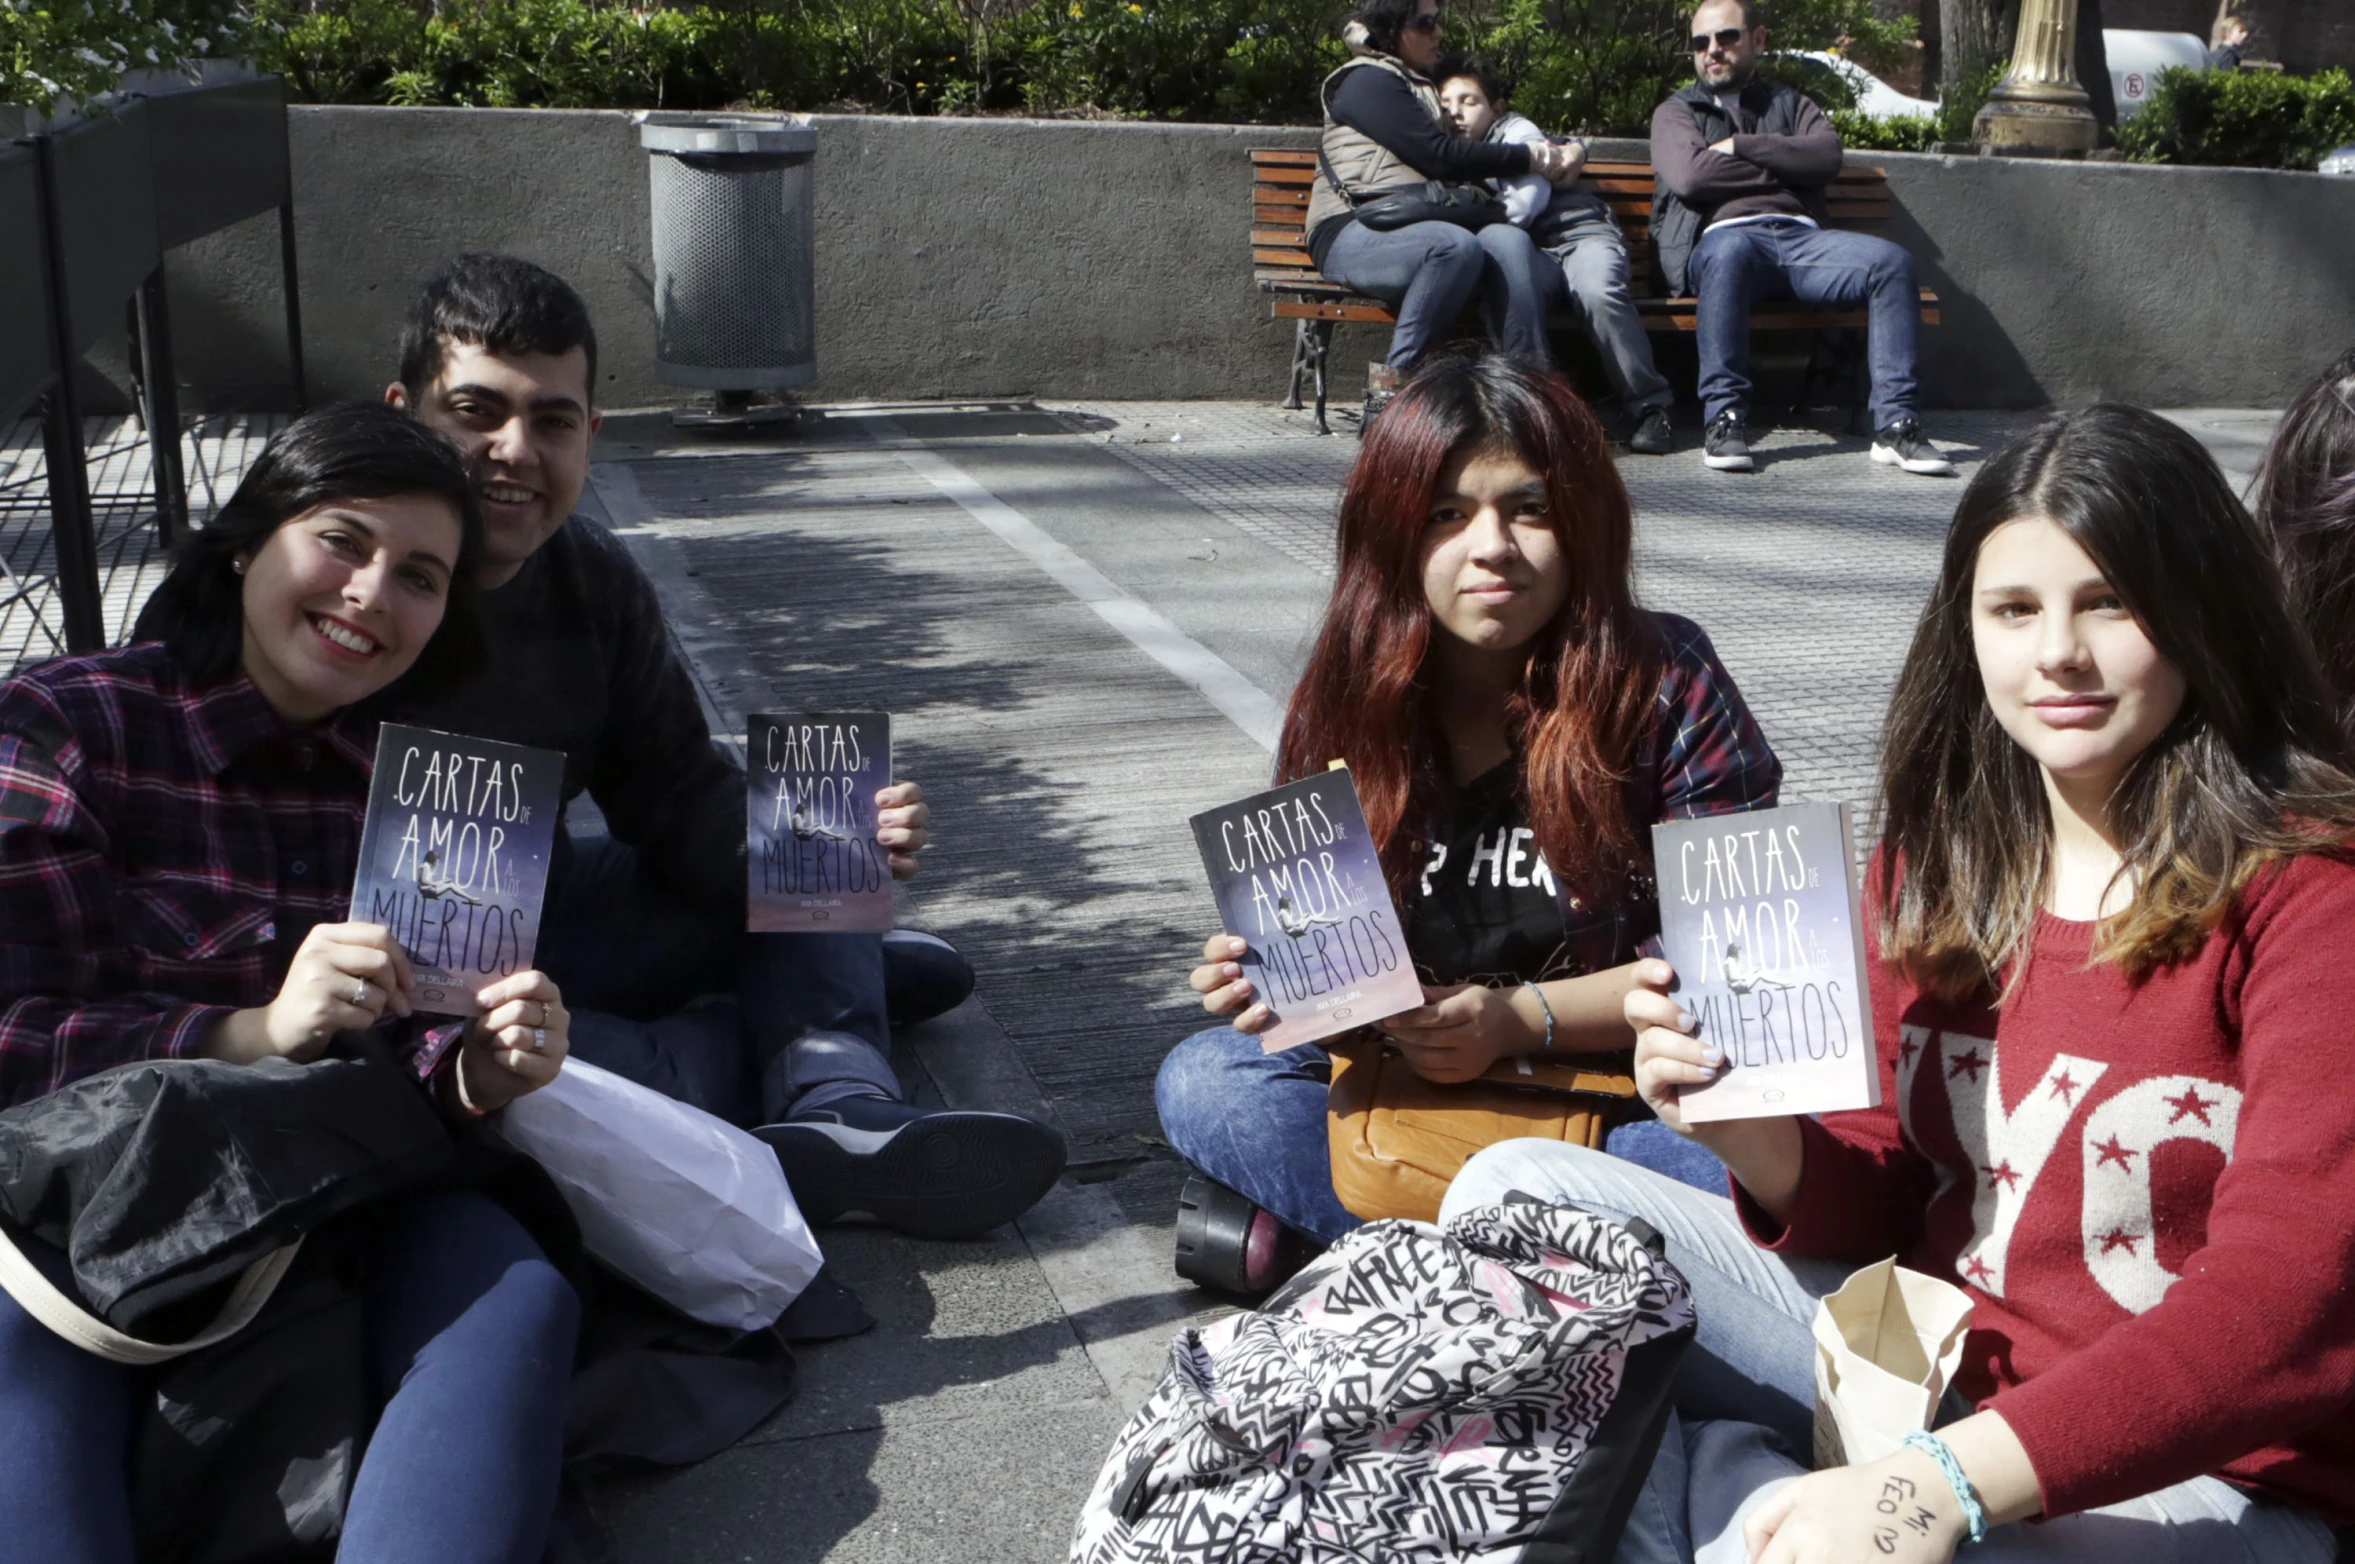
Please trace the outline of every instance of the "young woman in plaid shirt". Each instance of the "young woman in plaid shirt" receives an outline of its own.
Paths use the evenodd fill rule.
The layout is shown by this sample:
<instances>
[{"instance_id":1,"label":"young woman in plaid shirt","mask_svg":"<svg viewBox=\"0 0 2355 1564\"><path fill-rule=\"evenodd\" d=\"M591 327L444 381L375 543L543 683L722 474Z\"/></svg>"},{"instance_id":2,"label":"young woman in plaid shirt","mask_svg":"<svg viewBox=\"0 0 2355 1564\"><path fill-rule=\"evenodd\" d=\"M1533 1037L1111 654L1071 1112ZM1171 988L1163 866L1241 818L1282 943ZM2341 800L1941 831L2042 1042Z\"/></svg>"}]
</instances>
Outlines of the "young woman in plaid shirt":
<instances>
[{"instance_id":1,"label":"young woman in plaid shirt","mask_svg":"<svg viewBox=\"0 0 2355 1564\"><path fill-rule=\"evenodd\" d=\"M1781 768L1699 626L1634 603L1631 508L1600 428L1572 388L1553 373L1494 354L1438 359L1421 371L1370 429L1340 504L1337 579L1322 630L1289 705L1276 779L1289 782L1349 762L1429 1003L1378 1025L1426 1080L1462 1083L1516 1054L1630 1049L1635 1038L1620 1012L1640 946L1659 932L1649 875L1648 825L1772 804ZM1255 1204L1253 1252L1273 1256L1273 1219L1321 1244L1359 1225L1331 1188L1326 1121L1329 1056L1312 1044L1267 1055L1256 1037L1273 1019L1238 966L1243 942L1222 933L1209 939L1190 985L1222 1025L1187 1039L1163 1063L1156 1088L1161 1121L1174 1147L1202 1172ZM1655 1157L1687 1176L1721 1180L1723 1170L1647 1120L1614 1131L1613 1149Z\"/></svg>"},{"instance_id":2,"label":"young woman in plaid shirt","mask_svg":"<svg viewBox=\"0 0 2355 1564\"><path fill-rule=\"evenodd\" d=\"M410 1017L414 976L384 927L343 921L367 799L375 724L364 704L397 681L446 685L475 659L481 642L472 580L481 527L463 464L440 438L388 408L350 406L309 415L276 438L211 525L192 535L156 597L160 641L42 664L0 685L0 1104L20 1104L107 1067L151 1059L316 1059L338 1030L386 1027L448 1115L485 1113L553 1079L565 1055L567 1019L557 988L538 972L492 984L458 1046L428 1050ZM390 1219L366 1302L371 1364L386 1403L349 1497L342 1552L349 1559L522 1564L539 1559L555 1497L562 1417L580 1306L569 1286L507 1212L475 1193L420 1198ZM0 1531L10 1555L60 1564L129 1564L133 1524L126 1463L139 1384L135 1371L78 1350L0 1297Z\"/></svg>"}]
</instances>

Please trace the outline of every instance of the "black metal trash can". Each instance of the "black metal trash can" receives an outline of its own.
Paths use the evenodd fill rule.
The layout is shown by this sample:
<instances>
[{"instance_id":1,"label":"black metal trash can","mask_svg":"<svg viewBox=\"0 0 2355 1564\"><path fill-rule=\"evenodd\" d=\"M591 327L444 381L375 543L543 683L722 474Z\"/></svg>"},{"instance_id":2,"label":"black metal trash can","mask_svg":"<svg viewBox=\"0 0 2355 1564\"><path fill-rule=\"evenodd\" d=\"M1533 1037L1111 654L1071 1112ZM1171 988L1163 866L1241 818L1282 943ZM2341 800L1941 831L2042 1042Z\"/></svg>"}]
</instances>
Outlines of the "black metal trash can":
<instances>
[{"instance_id":1,"label":"black metal trash can","mask_svg":"<svg viewBox=\"0 0 2355 1564\"><path fill-rule=\"evenodd\" d=\"M655 265L656 375L669 384L721 393L722 406L749 393L807 387L816 377L814 301L814 127L788 118L756 115L655 113L641 122L641 143L650 154L652 246Z\"/></svg>"}]
</instances>

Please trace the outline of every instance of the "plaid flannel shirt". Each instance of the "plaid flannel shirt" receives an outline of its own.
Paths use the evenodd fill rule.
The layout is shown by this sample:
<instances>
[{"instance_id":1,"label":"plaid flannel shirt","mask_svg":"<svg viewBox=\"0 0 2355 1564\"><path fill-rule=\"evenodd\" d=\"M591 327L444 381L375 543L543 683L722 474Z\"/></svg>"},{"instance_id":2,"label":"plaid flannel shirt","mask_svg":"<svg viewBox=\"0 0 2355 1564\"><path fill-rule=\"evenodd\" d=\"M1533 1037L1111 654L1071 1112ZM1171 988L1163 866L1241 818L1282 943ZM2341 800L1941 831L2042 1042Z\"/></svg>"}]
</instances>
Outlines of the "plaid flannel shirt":
<instances>
[{"instance_id":1,"label":"plaid flannel shirt","mask_svg":"<svg viewBox=\"0 0 2355 1564\"><path fill-rule=\"evenodd\" d=\"M1700 625L1679 616L1654 611L1650 615L1662 637L1666 654L1655 708L1656 722L1640 749L1628 789L1630 817L1647 858L1651 824L1770 807L1777 802L1782 766ZM1566 943L1581 971L1602 971L1660 951L1656 884L1650 872L1633 873L1626 893L1605 909L1586 906L1565 888L1562 893Z\"/></svg>"},{"instance_id":2,"label":"plaid flannel shirt","mask_svg":"<svg viewBox=\"0 0 2355 1564\"><path fill-rule=\"evenodd\" d=\"M312 925L345 920L368 796L375 721L347 712L315 730L290 729L242 673L197 687L160 644L144 644L112 652L53 660L0 685L0 1104L15 1105L112 1065L196 1055L207 1032L233 1010L268 1004Z\"/></svg>"}]
</instances>

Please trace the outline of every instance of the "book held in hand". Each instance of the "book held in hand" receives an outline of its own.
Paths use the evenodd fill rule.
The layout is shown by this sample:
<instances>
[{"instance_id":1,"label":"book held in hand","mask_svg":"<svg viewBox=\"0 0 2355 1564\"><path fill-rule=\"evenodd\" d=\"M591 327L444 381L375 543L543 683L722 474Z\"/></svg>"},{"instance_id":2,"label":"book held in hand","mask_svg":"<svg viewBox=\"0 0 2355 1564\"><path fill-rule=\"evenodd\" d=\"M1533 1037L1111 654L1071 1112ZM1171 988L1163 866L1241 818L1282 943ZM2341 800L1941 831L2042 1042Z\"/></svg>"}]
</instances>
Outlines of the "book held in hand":
<instances>
[{"instance_id":1,"label":"book held in hand","mask_svg":"<svg viewBox=\"0 0 2355 1564\"><path fill-rule=\"evenodd\" d=\"M1240 967L1277 1021L1259 1037L1268 1053L1320 1040L1422 1005L1425 999L1404 939L1403 929L1348 771L1336 769L1196 815L1190 820L1227 932L1249 943Z\"/></svg>"},{"instance_id":2,"label":"book held in hand","mask_svg":"<svg viewBox=\"0 0 2355 1564\"><path fill-rule=\"evenodd\" d=\"M883 713L755 714L748 719L748 929L753 932L885 932L893 926L893 890L887 851L877 840L876 793L890 785L890 717Z\"/></svg>"},{"instance_id":3,"label":"book held in hand","mask_svg":"<svg viewBox=\"0 0 2355 1564\"><path fill-rule=\"evenodd\" d=\"M1699 1037L1722 1048L1729 1067L1707 1086L1682 1088L1678 1103L1687 1122L1829 1112L1875 1106L1879 1100L1879 1072L1871 1019L1849 805L1806 803L1652 826L1665 956L1677 971L1679 1003L1697 1020Z\"/></svg>"},{"instance_id":4,"label":"book held in hand","mask_svg":"<svg viewBox=\"0 0 2355 1564\"><path fill-rule=\"evenodd\" d=\"M418 985L417 1009L440 1015L467 1016L477 1013L476 992L498 979L532 968L559 809L565 757L562 753L387 723L381 727L350 918L387 927L410 958Z\"/></svg>"}]
</instances>

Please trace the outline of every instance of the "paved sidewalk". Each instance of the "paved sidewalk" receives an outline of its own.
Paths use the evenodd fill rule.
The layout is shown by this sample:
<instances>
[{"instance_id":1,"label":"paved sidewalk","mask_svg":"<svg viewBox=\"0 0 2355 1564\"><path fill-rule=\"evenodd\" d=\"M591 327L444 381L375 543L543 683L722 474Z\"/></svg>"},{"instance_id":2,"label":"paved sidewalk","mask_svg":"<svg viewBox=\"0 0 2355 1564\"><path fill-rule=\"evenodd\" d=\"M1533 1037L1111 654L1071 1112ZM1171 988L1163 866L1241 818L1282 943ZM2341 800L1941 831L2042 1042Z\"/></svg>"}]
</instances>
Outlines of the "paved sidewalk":
<instances>
[{"instance_id":1,"label":"paved sidewalk","mask_svg":"<svg viewBox=\"0 0 2355 1564\"><path fill-rule=\"evenodd\" d=\"M743 1447L692 1471L622 1481L607 1495L630 1564L718 1560L1055 1560L1113 1428L1156 1376L1173 1328L1226 1307L1170 1273L1172 1199L1181 1173L1152 1115L1151 1076L1168 1047L1202 1021L1181 979L1215 916L1184 824L1187 814L1265 784L1274 724L1329 589L1332 511L1356 441L1310 434L1303 416L1234 403L846 410L786 439L740 443L681 437L651 416L609 419L592 493L656 578L726 729L751 709L885 706L895 712L896 772L924 782L939 839L900 914L959 943L980 970L976 1001L903 1039L901 1068L927 1098L1042 1112L1072 1137L1072 1174L1023 1222L976 1245L921 1244L844 1228L822 1234L831 1261L882 1322L872 1335L807 1351L801 1397ZM1768 433L1754 477L1708 474L1693 453L1621 462L1636 504L1643 594L1707 626L1787 765L1789 797L1866 799L1879 714L1962 485L1873 467L1859 443L1800 428ZM2270 425L2265 413L2182 414L2243 479ZM1932 431L1973 465L2030 420L2026 415L1941 415Z\"/></svg>"}]
</instances>

